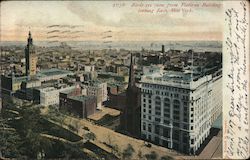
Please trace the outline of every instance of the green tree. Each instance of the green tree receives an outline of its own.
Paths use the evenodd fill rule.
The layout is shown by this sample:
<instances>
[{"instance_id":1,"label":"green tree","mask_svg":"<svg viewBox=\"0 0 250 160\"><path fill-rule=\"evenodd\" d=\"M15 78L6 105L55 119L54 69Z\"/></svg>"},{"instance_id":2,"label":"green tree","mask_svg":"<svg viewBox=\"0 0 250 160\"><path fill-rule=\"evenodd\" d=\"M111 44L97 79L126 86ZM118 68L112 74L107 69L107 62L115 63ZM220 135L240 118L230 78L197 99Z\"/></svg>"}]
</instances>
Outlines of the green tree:
<instances>
[{"instance_id":1,"label":"green tree","mask_svg":"<svg viewBox=\"0 0 250 160\"><path fill-rule=\"evenodd\" d=\"M150 154L146 154L145 157L147 160L156 160L158 158L158 154L154 151L153 150Z\"/></svg>"},{"instance_id":2,"label":"green tree","mask_svg":"<svg viewBox=\"0 0 250 160\"><path fill-rule=\"evenodd\" d=\"M123 151L122 156L122 157L124 160L128 160L132 158L132 156L135 151L131 144L128 144L127 148Z\"/></svg>"},{"instance_id":3,"label":"green tree","mask_svg":"<svg viewBox=\"0 0 250 160\"><path fill-rule=\"evenodd\" d=\"M87 140L90 140L94 141L96 139L96 135L94 133L90 132L86 134L85 137Z\"/></svg>"},{"instance_id":4,"label":"green tree","mask_svg":"<svg viewBox=\"0 0 250 160\"><path fill-rule=\"evenodd\" d=\"M21 156L19 152L19 147L21 138L20 138L15 129L10 127L7 123L7 120L0 117L0 152L0 159L3 158L10 158L21 157Z\"/></svg>"},{"instance_id":5,"label":"green tree","mask_svg":"<svg viewBox=\"0 0 250 160\"><path fill-rule=\"evenodd\" d=\"M166 155L164 156L162 156L160 160L173 160L175 159L170 156Z\"/></svg>"}]
</instances>

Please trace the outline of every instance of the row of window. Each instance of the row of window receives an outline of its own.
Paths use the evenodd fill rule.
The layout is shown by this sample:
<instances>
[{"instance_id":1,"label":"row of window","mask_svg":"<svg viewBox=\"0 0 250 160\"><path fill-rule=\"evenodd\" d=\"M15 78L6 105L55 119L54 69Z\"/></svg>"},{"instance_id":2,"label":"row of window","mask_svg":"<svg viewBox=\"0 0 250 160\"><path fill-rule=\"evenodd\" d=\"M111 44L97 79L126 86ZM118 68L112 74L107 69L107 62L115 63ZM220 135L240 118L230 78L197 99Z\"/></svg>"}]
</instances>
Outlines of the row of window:
<instances>
[{"instance_id":1,"label":"row of window","mask_svg":"<svg viewBox=\"0 0 250 160\"><path fill-rule=\"evenodd\" d=\"M184 93L189 93L189 90L181 88L171 87L158 85L150 84L142 84L143 87L153 88L154 89L159 89L172 91Z\"/></svg>"}]
</instances>

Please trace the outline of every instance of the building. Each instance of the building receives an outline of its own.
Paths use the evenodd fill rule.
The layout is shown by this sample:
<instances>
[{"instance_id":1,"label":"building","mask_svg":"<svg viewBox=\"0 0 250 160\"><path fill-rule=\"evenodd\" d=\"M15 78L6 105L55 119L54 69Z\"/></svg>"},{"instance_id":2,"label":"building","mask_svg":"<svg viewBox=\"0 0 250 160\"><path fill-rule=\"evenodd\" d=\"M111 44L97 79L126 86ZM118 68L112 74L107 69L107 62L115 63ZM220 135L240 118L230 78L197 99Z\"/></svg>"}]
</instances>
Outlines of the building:
<instances>
[{"instance_id":1,"label":"building","mask_svg":"<svg viewBox=\"0 0 250 160\"><path fill-rule=\"evenodd\" d=\"M89 96L95 96L97 99L97 109L102 109L103 102L107 101L108 97L107 96L107 83L105 82L93 81L90 81L82 83L81 87L84 89L86 89L86 95Z\"/></svg>"},{"instance_id":2,"label":"building","mask_svg":"<svg viewBox=\"0 0 250 160\"><path fill-rule=\"evenodd\" d=\"M37 71L37 57L35 51L35 49L33 45L33 40L31 36L31 32L29 32L28 43L26 47L25 48L25 54L26 70L26 76L31 76L31 77L35 75Z\"/></svg>"},{"instance_id":3,"label":"building","mask_svg":"<svg viewBox=\"0 0 250 160\"><path fill-rule=\"evenodd\" d=\"M121 129L129 134L133 136L138 137L140 136L140 91L138 87L136 86L135 82L134 67L134 63L133 56L131 53L131 59L129 77L129 82L128 87L126 91L126 107L124 107L122 112L121 119Z\"/></svg>"},{"instance_id":4,"label":"building","mask_svg":"<svg viewBox=\"0 0 250 160\"><path fill-rule=\"evenodd\" d=\"M90 96L96 96L97 98L97 108L99 109L103 108L102 107L103 102L107 101L107 83L105 82L94 81L90 81L86 83L84 83L83 88L86 88L87 90L87 95Z\"/></svg>"},{"instance_id":5,"label":"building","mask_svg":"<svg viewBox=\"0 0 250 160\"><path fill-rule=\"evenodd\" d=\"M67 90L71 89L75 89L78 87L74 86L63 86L58 88L52 87L47 87L38 89L40 94L39 93L40 101L39 99L40 105L45 106L55 105L59 104L59 93L64 91Z\"/></svg>"},{"instance_id":6,"label":"building","mask_svg":"<svg viewBox=\"0 0 250 160\"><path fill-rule=\"evenodd\" d=\"M56 68L52 68L50 69L42 70L38 73L36 74L36 78L40 80L42 82L53 80L57 80L61 78L67 77L69 75L73 75L75 74L71 71L70 71Z\"/></svg>"},{"instance_id":7,"label":"building","mask_svg":"<svg viewBox=\"0 0 250 160\"><path fill-rule=\"evenodd\" d=\"M85 96L81 95L81 92L77 89L70 89L60 92L59 95L60 99L59 108L61 111L66 111L71 113L80 118L86 118L96 112L96 105L97 107L96 97L94 96Z\"/></svg>"},{"instance_id":8,"label":"building","mask_svg":"<svg viewBox=\"0 0 250 160\"><path fill-rule=\"evenodd\" d=\"M21 86L22 82L26 82L27 81L27 77L26 76L18 77L16 77L12 72L12 75L1 75L1 88L2 94L10 95L10 96L14 94L16 91L21 89Z\"/></svg>"},{"instance_id":9,"label":"building","mask_svg":"<svg viewBox=\"0 0 250 160\"><path fill-rule=\"evenodd\" d=\"M222 79L221 70L213 74L200 76L193 78L193 74L188 74L181 72L168 71L163 73L151 73L142 77L141 82L141 135L143 139L146 139L156 144L188 154L194 154L209 135L211 126L220 114L222 110Z\"/></svg>"}]
</instances>

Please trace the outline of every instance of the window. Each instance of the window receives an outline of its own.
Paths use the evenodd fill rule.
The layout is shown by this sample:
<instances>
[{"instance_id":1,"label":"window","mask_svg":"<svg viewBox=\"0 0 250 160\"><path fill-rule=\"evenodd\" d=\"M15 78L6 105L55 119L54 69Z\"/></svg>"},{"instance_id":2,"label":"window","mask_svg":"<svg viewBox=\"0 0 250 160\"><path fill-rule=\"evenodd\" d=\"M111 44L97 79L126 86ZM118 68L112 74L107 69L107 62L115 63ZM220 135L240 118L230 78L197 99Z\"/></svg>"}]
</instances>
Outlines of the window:
<instances>
[{"instance_id":1,"label":"window","mask_svg":"<svg viewBox=\"0 0 250 160\"><path fill-rule=\"evenodd\" d=\"M146 130L146 125L147 124L143 123L143 130Z\"/></svg>"},{"instance_id":2,"label":"window","mask_svg":"<svg viewBox=\"0 0 250 160\"><path fill-rule=\"evenodd\" d=\"M148 132L151 132L152 128L151 129L151 124L148 124Z\"/></svg>"},{"instance_id":3,"label":"window","mask_svg":"<svg viewBox=\"0 0 250 160\"><path fill-rule=\"evenodd\" d=\"M156 115L160 116L161 114L161 112L155 112Z\"/></svg>"},{"instance_id":4,"label":"window","mask_svg":"<svg viewBox=\"0 0 250 160\"><path fill-rule=\"evenodd\" d=\"M178 116L179 112L178 110L174 110L174 114L177 114Z\"/></svg>"},{"instance_id":5,"label":"window","mask_svg":"<svg viewBox=\"0 0 250 160\"><path fill-rule=\"evenodd\" d=\"M170 113L170 109L164 109L164 112L169 113Z\"/></svg>"},{"instance_id":6,"label":"window","mask_svg":"<svg viewBox=\"0 0 250 160\"><path fill-rule=\"evenodd\" d=\"M160 122L160 118L155 118L156 123L157 122Z\"/></svg>"},{"instance_id":7,"label":"window","mask_svg":"<svg viewBox=\"0 0 250 160\"><path fill-rule=\"evenodd\" d=\"M191 144L194 144L194 139L191 139Z\"/></svg>"},{"instance_id":8,"label":"window","mask_svg":"<svg viewBox=\"0 0 250 160\"><path fill-rule=\"evenodd\" d=\"M193 126L191 126L191 130L193 130Z\"/></svg>"},{"instance_id":9,"label":"window","mask_svg":"<svg viewBox=\"0 0 250 160\"><path fill-rule=\"evenodd\" d=\"M170 118L170 114L164 114L165 119L166 118Z\"/></svg>"},{"instance_id":10,"label":"window","mask_svg":"<svg viewBox=\"0 0 250 160\"><path fill-rule=\"evenodd\" d=\"M160 101L156 101L155 104L157 105L161 105L161 102Z\"/></svg>"},{"instance_id":11,"label":"window","mask_svg":"<svg viewBox=\"0 0 250 160\"><path fill-rule=\"evenodd\" d=\"M188 122L188 119L186 118L183 119L184 122Z\"/></svg>"},{"instance_id":12,"label":"window","mask_svg":"<svg viewBox=\"0 0 250 160\"><path fill-rule=\"evenodd\" d=\"M163 131L163 136L167 138L171 137L170 136L170 132L168 128L164 128Z\"/></svg>"},{"instance_id":13,"label":"window","mask_svg":"<svg viewBox=\"0 0 250 160\"><path fill-rule=\"evenodd\" d=\"M180 117L179 116L175 116L174 114L173 119L178 121Z\"/></svg>"},{"instance_id":14,"label":"window","mask_svg":"<svg viewBox=\"0 0 250 160\"><path fill-rule=\"evenodd\" d=\"M159 137L155 137L155 142L158 146L159 144Z\"/></svg>"},{"instance_id":15,"label":"window","mask_svg":"<svg viewBox=\"0 0 250 160\"><path fill-rule=\"evenodd\" d=\"M151 120L151 116L148 116L148 119Z\"/></svg>"},{"instance_id":16,"label":"window","mask_svg":"<svg viewBox=\"0 0 250 160\"><path fill-rule=\"evenodd\" d=\"M165 124L169 125L170 121L168 120L164 120L164 124Z\"/></svg>"},{"instance_id":17,"label":"window","mask_svg":"<svg viewBox=\"0 0 250 160\"><path fill-rule=\"evenodd\" d=\"M179 131L178 130L174 130L173 133L173 139L178 140L179 140Z\"/></svg>"},{"instance_id":18,"label":"window","mask_svg":"<svg viewBox=\"0 0 250 160\"><path fill-rule=\"evenodd\" d=\"M160 128L157 124L155 127L155 134L158 134L159 136Z\"/></svg>"},{"instance_id":19,"label":"window","mask_svg":"<svg viewBox=\"0 0 250 160\"><path fill-rule=\"evenodd\" d=\"M180 126L180 124L175 122L174 121L173 126L178 127Z\"/></svg>"}]
</instances>

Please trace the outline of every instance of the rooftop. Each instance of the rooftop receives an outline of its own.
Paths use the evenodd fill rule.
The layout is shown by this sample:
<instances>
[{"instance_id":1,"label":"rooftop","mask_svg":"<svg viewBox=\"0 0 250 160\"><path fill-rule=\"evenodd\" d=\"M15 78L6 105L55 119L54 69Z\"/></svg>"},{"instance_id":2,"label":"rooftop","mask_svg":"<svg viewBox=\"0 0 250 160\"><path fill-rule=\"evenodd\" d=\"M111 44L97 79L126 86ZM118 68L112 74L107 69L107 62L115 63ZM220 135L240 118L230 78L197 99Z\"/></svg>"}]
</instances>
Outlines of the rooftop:
<instances>
[{"instance_id":1,"label":"rooftop","mask_svg":"<svg viewBox=\"0 0 250 160\"><path fill-rule=\"evenodd\" d=\"M52 69L42 70L36 75L39 77L43 77L52 76L64 74L73 74L73 72L66 70L64 70L56 68L50 68Z\"/></svg>"},{"instance_id":2,"label":"rooftop","mask_svg":"<svg viewBox=\"0 0 250 160\"><path fill-rule=\"evenodd\" d=\"M78 96L71 96L70 99L71 99L84 102L85 101L96 97L94 96L85 96L82 95Z\"/></svg>"},{"instance_id":3,"label":"rooftop","mask_svg":"<svg viewBox=\"0 0 250 160\"><path fill-rule=\"evenodd\" d=\"M180 72L174 71L168 71L161 73L157 73L147 74L142 76L141 81L143 83L148 83L152 84L165 85L175 87L190 89L194 89L206 82L207 82L212 79L212 75L204 75L202 78L200 75L196 76L195 75L192 77L191 73Z\"/></svg>"}]
</instances>

